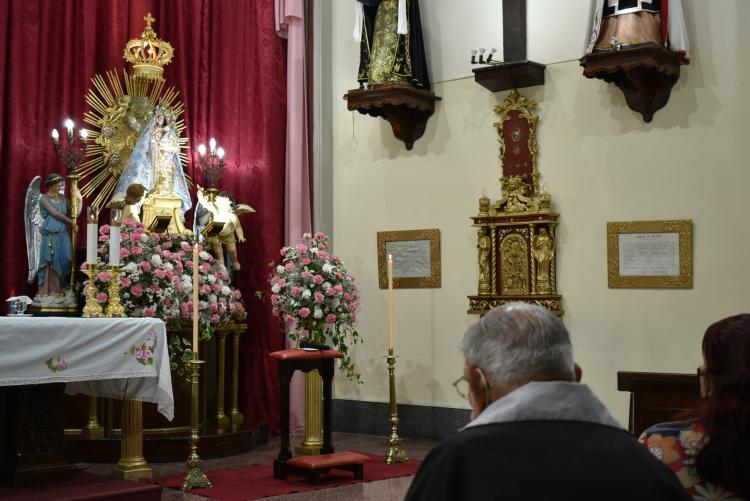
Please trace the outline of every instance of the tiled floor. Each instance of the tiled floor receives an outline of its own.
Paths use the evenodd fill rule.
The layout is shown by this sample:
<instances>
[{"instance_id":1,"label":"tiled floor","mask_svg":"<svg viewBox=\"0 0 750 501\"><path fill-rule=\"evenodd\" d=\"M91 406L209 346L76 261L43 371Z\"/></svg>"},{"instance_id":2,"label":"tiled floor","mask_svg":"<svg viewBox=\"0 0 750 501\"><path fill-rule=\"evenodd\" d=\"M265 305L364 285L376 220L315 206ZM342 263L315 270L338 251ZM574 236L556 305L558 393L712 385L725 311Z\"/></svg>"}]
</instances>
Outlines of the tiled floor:
<instances>
[{"instance_id":1,"label":"tiled floor","mask_svg":"<svg viewBox=\"0 0 750 501\"><path fill-rule=\"evenodd\" d=\"M397 478L356 484L337 488L264 498L275 501L287 500L291 501L346 500L402 500L411 482L412 477ZM245 454L225 458L206 460L204 464L204 472L257 463L271 463L278 453L280 440L277 436L271 438L268 444ZM339 452L345 450L375 454L385 454L388 448L388 438L342 433L334 433L334 445ZM436 441L405 439L402 446L410 458L422 459L436 445ZM155 477L166 476L185 473L185 462L176 463L151 463ZM195 500L204 500L208 498L171 489L162 489L162 501ZM77 467L96 474L109 475L115 472L115 464L90 464L78 463Z\"/></svg>"}]
</instances>

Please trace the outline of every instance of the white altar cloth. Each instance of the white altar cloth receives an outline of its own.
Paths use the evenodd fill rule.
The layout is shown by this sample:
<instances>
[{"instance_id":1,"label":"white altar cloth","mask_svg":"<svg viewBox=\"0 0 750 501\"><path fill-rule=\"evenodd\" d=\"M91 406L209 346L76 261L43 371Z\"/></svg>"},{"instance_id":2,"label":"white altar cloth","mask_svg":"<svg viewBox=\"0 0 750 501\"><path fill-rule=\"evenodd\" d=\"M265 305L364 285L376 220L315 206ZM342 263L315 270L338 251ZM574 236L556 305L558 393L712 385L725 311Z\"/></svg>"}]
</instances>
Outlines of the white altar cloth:
<instances>
[{"instance_id":1,"label":"white altar cloth","mask_svg":"<svg viewBox=\"0 0 750 501\"><path fill-rule=\"evenodd\" d=\"M161 320L150 318L77 318L55 317L0 317L0 386L39 384L62 382L67 383L65 392L72 395L79 393L121 400L134 400L156 403L159 412L171 421L175 413L165 324Z\"/></svg>"}]
</instances>

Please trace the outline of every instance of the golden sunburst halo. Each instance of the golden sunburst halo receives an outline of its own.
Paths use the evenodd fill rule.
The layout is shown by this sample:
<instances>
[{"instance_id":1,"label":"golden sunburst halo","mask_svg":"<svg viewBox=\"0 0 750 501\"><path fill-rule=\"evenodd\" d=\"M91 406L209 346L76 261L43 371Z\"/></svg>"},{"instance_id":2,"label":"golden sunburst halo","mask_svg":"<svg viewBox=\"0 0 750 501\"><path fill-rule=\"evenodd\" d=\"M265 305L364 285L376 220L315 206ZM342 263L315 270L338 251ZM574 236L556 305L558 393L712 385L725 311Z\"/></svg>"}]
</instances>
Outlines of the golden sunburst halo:
<instances>
[{"instance_id":1,"label":"golden sunburst halo","mask_svg":"<svg viewBox=\"0 0 750 501\"><path fill-rule=\"evenodd\" d=\"M139 137L141 132L153 115L155 106L159 104L165 108L165 114L175 116L175 126L178 132L180 148L179 158L183 169L187 164L188 139L183 134L185 127L183 118L184 104L178 99L179 91L173 86L165 88L163 80L151 80L133 77L124 70L122 80L118 75L116 70L110 70L103 75L97 74L91 79L93 86L87 91L85 99L90 108L84 115L84 122L91 126L88 131L90 141L86 153L87 160L81 165L79 171L82 194L87 197L95 195L91 204L101 208L109 199Z\"/></svg>"}]
</instances>

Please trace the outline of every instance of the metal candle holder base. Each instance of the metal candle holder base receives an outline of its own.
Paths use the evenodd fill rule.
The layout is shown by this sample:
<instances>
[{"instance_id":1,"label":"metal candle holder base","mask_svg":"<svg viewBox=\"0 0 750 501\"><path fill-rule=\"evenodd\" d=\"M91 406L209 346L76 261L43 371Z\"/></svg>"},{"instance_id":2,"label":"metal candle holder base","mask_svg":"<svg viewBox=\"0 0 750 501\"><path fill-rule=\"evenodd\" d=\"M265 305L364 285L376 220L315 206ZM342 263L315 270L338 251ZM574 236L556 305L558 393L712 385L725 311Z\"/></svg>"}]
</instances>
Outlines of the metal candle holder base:
<instances>
[{"instance_id":1,"label":"metal candle holder base","mask_svg":"<svg viewBox=\"0 0 750 501\"><path fill-rule=\"evenodd\" d=\"M126 312L120 301L119 270L119 266L110 266L110 273L109 296L109 302L105 312L105 317L126 317Z\"/></svg>"},{"instance_id":2,"label":"metal candle holder base","mask_svg":"<svg viewBox=\"0 0 750 501\"><path fill-rule=\"evenodd\" d=\"M384 461L388 464L408 462L408 458L404 450L400 448L401 440L397 432L398 424L397 405L395 383L395 367L396 357L391 347L388 351L387 361L389 376L390 402L390 414L391 434L389 440L389 448Z\"/></svg>"},{"instance_id":3,"label":"metal candle holder base","mask_svg":"<svg viewBox=\"0 0 750 501\"><path fill-rule=\"evenodd\" d=\"M83 311L83 317L91 318L104 317L104 312L97 298L97 293L98 291L95 282L96 272L97 268L95 264L88 264L87 269L88 282L87 289L86 302Z\"/></svg>"},{"instance_id":4,"label":"metal candle holder base","mask_svg":"<svg viewBox=\"0 0 750 501\"><path fill-rule=\"evenodd\" d=\"M205 361L194 359L190 362L191 366L191 420L190 443L190 452L187 462L187 473L183 483L182 490L187 491L194 488L199 488L212 487L212 484L202 470L203 463L198 454L199 428L198 429L199 399L199 385L200 367Z\"/></svg>"}]
</instances>

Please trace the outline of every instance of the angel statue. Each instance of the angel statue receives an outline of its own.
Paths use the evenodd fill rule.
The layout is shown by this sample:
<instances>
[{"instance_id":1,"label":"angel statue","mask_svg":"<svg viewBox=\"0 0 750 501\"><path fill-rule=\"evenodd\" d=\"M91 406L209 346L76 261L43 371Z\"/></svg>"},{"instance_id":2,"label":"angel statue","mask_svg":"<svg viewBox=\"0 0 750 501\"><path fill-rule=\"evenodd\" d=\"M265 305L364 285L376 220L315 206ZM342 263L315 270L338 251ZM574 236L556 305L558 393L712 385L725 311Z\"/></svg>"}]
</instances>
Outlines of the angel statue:
<instances>
[{"instance_id":1,"label":"angel statue","mask_svg":"<svg viewBox=\"0 0 750 501\"><path fill-rule=\"evenodd\" d=\"M71 204L64 194L64 176L52 172L43 183L48 191L44 194L40 193L41 176L35 176L27 190L25 202L25 225L29 271L28 279L29 283L37 282L39 289L34 301L37 306L75 306L76 300L72 290L67 289L68 278L72 265L72 246L67 227L77 230L76 220L82 206L82 197L77 187L71 195L78 199L78 213L69 216Z\"/></svg>"},{"instance_id":2,"label":"angel statue","mask_svg":"<svg viewBox=\"0 0 750 501\"><path fill-rule=\"evenodd\" d=\"M228 192L224 191L218 192L212 202L202 187L198 186L198 203L195 210L193 231L199 241L203 241L205 246L212 250L216 258L221 264L225 264L224 251L224 245L229 256L227 268L237 270L241 268L238 260L236 244L237 240L241 243L246 241L241 223L238 216L247 213L256 212L253 208L245 204L236 204L234 197ZM217 234L207 231L209 224L222 226Z\"/></svg>"},{"instance_id":3,"label":"angel statue","mask_svg":"<svg viewBox=\"0 0 750 501\"><path fill-rule=\"evenodd\" d=\"M129 219L137 223L141 223L140 212L144 200L145 190L144 186L138 183L134 183L127 187L126 193L113 196L107 207L111 209L118 209L122 211L122 219L125 220Z\"/></svg>"},{"instance_id":4,"label":"angel statue","mask_svg":"<svg viewBox=\"0 0 750 501\"><path fill-rule=\"evenodd\" d=\"M179 197L181 201L181 207L182 217L190 209L192 205L185 176L179 158L179 137L175 122L174 114L168 113L161 105L157 105L152 118L143 129L129 158L124 167L114 191L113 198L126 198L129 186L136 184L142 185L148 194L154 194Z\"/></svg>"},{"instance_id":5,"label":"angel statue","mask_svg":"<svg viewBox=\"0 0 750 501\"><path fill-rule=\"evenodd\" d=\"M538 264L537 279L537 290L541 293L552 293L551 283L550 265L555 253L555 243L552 237L548 233L547 228L541 228L538 234L533 237L532 242L532 254Z\"/></svg>"}]
</instances>

